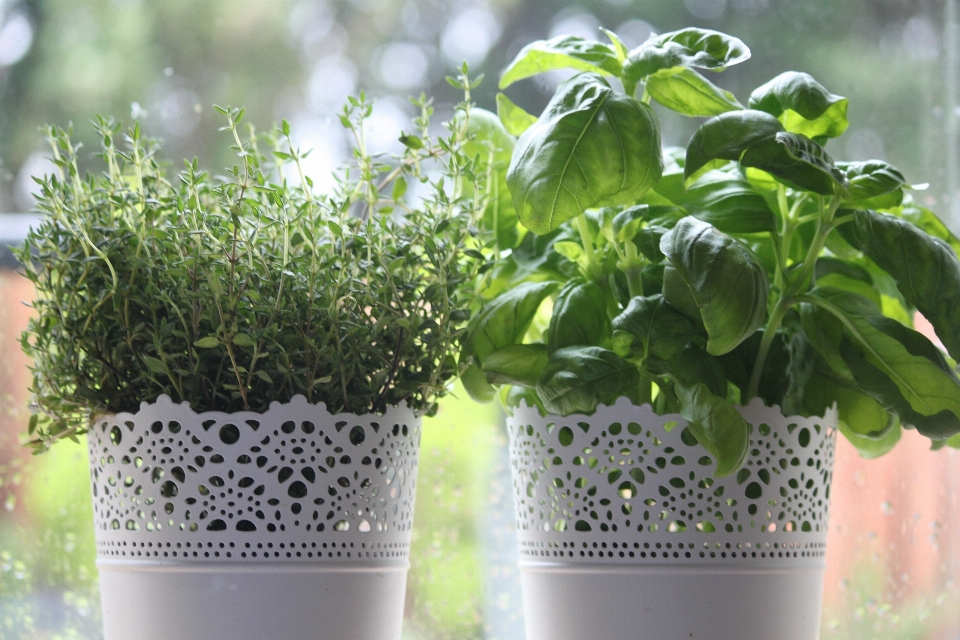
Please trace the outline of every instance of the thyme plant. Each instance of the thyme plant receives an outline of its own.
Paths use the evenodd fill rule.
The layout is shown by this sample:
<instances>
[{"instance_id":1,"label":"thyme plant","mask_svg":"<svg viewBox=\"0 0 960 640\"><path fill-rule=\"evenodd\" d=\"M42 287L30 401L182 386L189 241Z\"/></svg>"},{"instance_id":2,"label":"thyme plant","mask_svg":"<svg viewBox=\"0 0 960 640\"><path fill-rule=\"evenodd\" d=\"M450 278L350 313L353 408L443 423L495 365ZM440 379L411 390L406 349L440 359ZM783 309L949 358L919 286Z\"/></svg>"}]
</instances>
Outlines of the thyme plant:
<instances>
[{"instance_id":1,"label":"thyme plant","mask_svg":"<svg viewBox=\"0 0 960 640\"><path fill-rule=\"evenodd\" d=\"M451 354L458 346L486 263L483 226L488 196L485 172L474 172L483 150L472 123L471 82L466 69L454 82L466 95L442 136L431 134L432 102L424 97L412 101L419 111L411 132L401 135L406 151L392 159L371 154L364 125L374 106L362 96L347 102L339 119L353 139L353 158L338 173L331 194L318 194L303 165L308 153L294 144L288 122L265 135L242 125L243 109L218 108L239 162L223 177L213 176L189 160L175 176L159 158L159 144L143 137L138 123L121 138L121 127L110 118L96 121L104 170L98 175L80 175L80 148L72 142L69 130L47 130L57 173L37 180L42 188L37 207L45 215L19 252L27 276L36 287L35 317L22 337L22 347L32 358L36 415L30 421L31 446L41 450L57 439L82 434L92 414L131 411L165 393L199 411L262 411L299 393L334 412L379 412L406 401L417 412L430 413L459 369ZM418 199L406 192L409 184L420 184Z\"/></svg>"}]
</instances>

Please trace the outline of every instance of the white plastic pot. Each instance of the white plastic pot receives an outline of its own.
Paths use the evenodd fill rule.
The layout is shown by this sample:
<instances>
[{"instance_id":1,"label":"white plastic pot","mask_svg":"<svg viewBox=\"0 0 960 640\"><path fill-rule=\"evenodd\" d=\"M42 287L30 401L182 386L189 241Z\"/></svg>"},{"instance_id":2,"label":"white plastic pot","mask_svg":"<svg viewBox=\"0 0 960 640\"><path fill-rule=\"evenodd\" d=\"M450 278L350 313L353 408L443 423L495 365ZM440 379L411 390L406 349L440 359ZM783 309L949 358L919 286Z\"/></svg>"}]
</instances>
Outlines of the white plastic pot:
<instances>
[{"instance_id":1,"label":"white plastic pot","mask_svg":"<svg viewBox=\"0 0 960 640\"><path fill-rule=\"evenodd\" d=\"M311 405L300 395L287 404L273 403L266 413L196 413L162 395L155 404L144 403L138 413L97 418L88 436L105 640L335 640L400 640L415 491L420 421L408 408L392 407L382 416L330 415L323 405Z\"/></svg>"},{"instance_id":2,"label":"white plastic pot","mask_svg":"<svg viewBox=\"0 0 960 640\"><path fill-rule=\"evenodd\" d=\"M834 452L836 415L832 411L824 418L786 417L757 400L740 411L753 426L751 452L742 470L730 477L713 479L714 460L684 431L686 422L680 415L657 416L648 404L639 408L623 398L615 406L601 406L593 416L545 416L524 405L508 417L527 640L580 640L593 637L608 640L816 640L819 632L830 485Z\"/></svg>"}]
</instances>

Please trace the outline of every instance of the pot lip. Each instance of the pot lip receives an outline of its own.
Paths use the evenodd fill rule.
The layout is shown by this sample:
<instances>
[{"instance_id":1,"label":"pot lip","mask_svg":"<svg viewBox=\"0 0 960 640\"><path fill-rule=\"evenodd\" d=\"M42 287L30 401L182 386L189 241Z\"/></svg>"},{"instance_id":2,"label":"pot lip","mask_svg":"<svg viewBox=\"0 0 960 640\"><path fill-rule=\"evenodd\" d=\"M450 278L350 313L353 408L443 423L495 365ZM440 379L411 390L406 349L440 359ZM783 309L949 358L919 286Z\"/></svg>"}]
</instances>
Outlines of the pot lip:
<instances>
[{"instance_id":1,"label":"pot lip","mask_svg":"<svg viewBox=\"0 0 960 640\"><path fill-rule=\"evenodd\" d=\"M566 415L551 413L541 414L539 407L529 405L526 399L522 399L515 409L511 410L506 408L507 420L517 419L519 415L533 412L542 419L551 419L574 420L586 422L595 419L598 414L604 411L611 410L648 409L652 411L653 407L651 403L636 405L625 396L621 396L612 404L598 404L597 408L593 414L577 413ZM786 415L779 404L766 404L760 397L755 397L746 405L737 404L733 405L739 410L760 411L773 411L784 419L815 420L819 419L827 421L834 425L838 423L837 405L835 404L827 408L822 415L803 416L798 414ZM681 414L677 413L657 414L658 416L666 420L675 419L686 420Z\"/></svg>"},{"instance_id":2,"label":"pot lip","mask_svg":"<svg viewBox=\"0 0 960 640\"><path fill-rule=\"evenodd\" d=\"M314 411L320 413L321 417L331 420L388 420L414 422L420 423L422 417L412 410L406 401L400 405L391 405L382 413L364 413L360 414L348 412L329 413L325 402L311 403L301 394L295 394L288 402L271 401L268 409L262 412L254 411L239 411L235 412L207 411L198 412L192 409L188 401L176 402L167 394L162 394L151 402L142 400L139 410L135 413L128 412L108 413L91 413L90 421L91 425L102 420L135 420L143 413L166 410L189 413L198 420L215 420L219 421L230 420L262 419L272 412L287 408Z\"/></svg>"}]
</instances>

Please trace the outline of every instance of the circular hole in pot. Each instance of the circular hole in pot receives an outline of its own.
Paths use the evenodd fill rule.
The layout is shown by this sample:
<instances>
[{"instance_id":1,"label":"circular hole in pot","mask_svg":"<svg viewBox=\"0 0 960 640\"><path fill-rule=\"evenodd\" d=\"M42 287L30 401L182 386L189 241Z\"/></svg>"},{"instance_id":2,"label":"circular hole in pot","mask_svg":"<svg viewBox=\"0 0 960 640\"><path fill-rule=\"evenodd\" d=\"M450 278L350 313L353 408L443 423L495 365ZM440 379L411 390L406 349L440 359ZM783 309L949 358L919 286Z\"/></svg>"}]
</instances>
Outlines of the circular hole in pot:
<instances>
[{"instance_id":1,"label":"circular hole in pot","mask_svg":"<svg viewBox=\"0 0 960 640\"><path fill-rule=\"evenodd\" d=\"M122 440L122 435L121 431L118 426L113 426L110 431L110 439L113 445L119 445Z\"/></svg>"},{"instance_id":2,"label":"circular hole in pot","mask_svg":"<svg viewBox=\"0 0 960 640\"><path fill-rule=\"evenodd\" d=\"M178 493L179 489L177 484L171 480L168 480L161 485L160 492L161 496L167 498L171 498L175 497Z\"/></svg>"},{"instance_id":3,"label":"circular hole in pot","mask_svg":"<svg viewBox=\"0 0 960 640\"><path fill-rule=\"evenodd\" d=\"M350 442L354 445L359 445L364 442L365 438L365 431L362 426L357 425L352 428L349 435Z\"/></svg>"},{"instance_id":4,"label":"circular hole in pot","mask_svg":"<svg viewBox=\"0 0 960 640\"><path fill-rule=\"evenodd\" d=\"M307 494L307 487L303 482L298 480L292 483L288 489L288 496L295 498L304 498Z\"/></svg>"},{"instance_id":5,"label":"circular hole in pot","mask_svg":"<svg viewBox=\"0 0 960 640\"><path fill-rule=\"evenodd\" d=\"M230 445L234 444L239 440L240 434L238 427L232 424L227 424L222 427L219 432L220 440L225 444Z\"/></svg>"}]
</instances>

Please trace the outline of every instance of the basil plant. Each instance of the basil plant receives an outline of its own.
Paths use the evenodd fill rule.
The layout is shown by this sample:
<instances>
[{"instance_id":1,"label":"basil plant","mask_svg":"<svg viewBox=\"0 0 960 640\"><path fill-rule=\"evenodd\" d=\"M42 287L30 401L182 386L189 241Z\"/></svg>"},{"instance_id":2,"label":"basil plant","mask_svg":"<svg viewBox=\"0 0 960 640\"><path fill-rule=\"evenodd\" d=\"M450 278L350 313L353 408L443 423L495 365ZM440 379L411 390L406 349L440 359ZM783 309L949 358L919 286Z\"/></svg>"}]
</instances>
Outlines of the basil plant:
<instances>
[{"instance_id":1,"label":"basil plant","mask_svg":"<svg viewBox=\"0 0 960 640\"><path fill-rule=\"evenodd\" d=\"M534 74L567 67L579 72L561 84L539 118L525 112L502 94L497 97L500 122L477 135L492 147L487 165L512 197L490 202L503 224L501 259L489 280L486 305L472 318L461 364L465 386L475 399L493 399L496 385L508 409L524 400L550 414L590 413L622 396L686 418L695 437L717 460L717 476L737 471L748 450L751 427L734 408L758 398L790 415L820 415L835 403L842 431L865 457L885 454L899 439L903 428L916 429L938 446L960 444L960 383L954 365L960 357L960 243L932 212L915 203L903 174L885 161L839 162L826 149L847 127L847 99L831 93L807 73L786 72L753 91L745 105L705 76L749 59L750 51L739 39L713 31L689 29L656 36L630 52L612 32L609 45L568 36L528 44L502 74L500 88ZM687 116L705 118L685 149L662 149L653 101ZM940 346L912 327L917 310L934 326Z\"/></svg>"}]
</instances>

